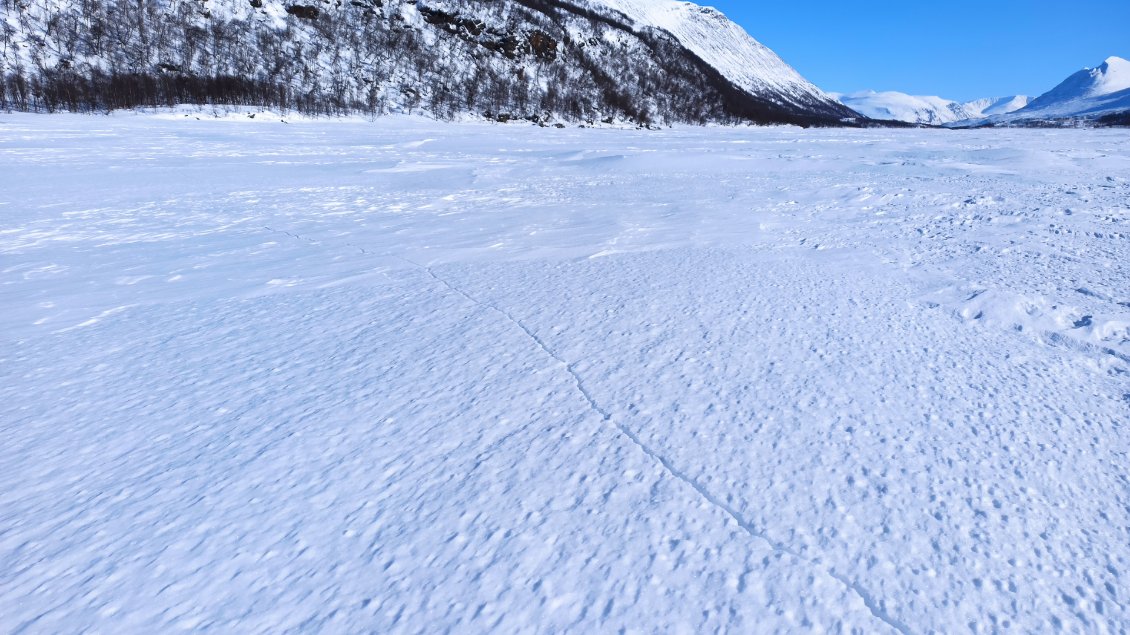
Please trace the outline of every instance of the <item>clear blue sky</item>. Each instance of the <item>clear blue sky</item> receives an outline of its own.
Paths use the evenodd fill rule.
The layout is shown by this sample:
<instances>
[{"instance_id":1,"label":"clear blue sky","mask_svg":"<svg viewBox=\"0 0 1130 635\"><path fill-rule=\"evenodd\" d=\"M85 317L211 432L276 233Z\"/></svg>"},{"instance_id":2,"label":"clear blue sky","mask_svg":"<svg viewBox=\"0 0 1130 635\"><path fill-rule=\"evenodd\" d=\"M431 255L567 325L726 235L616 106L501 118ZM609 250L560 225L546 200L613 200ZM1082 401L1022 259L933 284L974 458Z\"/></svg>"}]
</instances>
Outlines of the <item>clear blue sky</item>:
<instances>
[{"instance_id":1,"label":"clear blue sky","mask_svg":"<svg viewBox=\"0 0 1130 635\"><path fill-rule=\"evenodd\" d=\"M866 89L889 90L961 100L1016 94L1040 95L1080 68L1097 66L1113 54L1130 60L1130 0L1074 0L1070 2L1043 0L949 0L945 2L897 2L863 3L840 0L794 0L790 2L765 2L757 0L697 0L699 4L716 6L793 66L805 77L826 91L849 92Z\"/></svg>"}]
</instances>

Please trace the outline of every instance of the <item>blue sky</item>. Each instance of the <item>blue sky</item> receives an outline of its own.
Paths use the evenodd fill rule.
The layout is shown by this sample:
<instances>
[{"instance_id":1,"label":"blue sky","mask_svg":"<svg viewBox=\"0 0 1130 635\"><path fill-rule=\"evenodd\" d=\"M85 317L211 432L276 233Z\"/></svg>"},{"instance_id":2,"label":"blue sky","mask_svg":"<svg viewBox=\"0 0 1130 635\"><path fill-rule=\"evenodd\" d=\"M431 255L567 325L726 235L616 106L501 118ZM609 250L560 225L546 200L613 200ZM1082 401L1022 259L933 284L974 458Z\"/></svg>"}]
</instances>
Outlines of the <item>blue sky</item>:
<instances>
[{"instance_id":1,"label":"blue sky","mask_svg":"<svg viewBox=\"0 0 1130 635\"><path fill-rule=\"evenodd\" d=\"M754 37L777 52L808 79L827 91L848 92L865 89L896 90L913 94L937 95L958 100L1015 94L1039 95L1082 67L1096 66L1112 54L1130 59L1130 0L1076 0L1064 2L1046 0L914 2L865 3L819 0L762 3L756 0L697 0L700 4L713 5L744 26Z\"/></svg>"}]
</instances>

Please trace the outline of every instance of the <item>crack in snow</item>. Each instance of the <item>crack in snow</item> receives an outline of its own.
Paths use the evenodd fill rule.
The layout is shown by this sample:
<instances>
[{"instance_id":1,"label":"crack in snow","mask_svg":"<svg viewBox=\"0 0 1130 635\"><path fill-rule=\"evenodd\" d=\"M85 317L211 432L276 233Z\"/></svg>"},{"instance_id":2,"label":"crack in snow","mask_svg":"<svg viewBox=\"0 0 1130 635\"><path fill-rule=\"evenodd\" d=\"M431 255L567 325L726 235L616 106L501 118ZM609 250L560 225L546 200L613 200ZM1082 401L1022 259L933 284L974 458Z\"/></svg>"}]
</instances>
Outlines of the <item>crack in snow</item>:
<instances>
[{"instance_id":1,"label":"crack in snow","mask_svg":"<svg viewBox=\"0 0 1130 635\"><path fill-rule=\"evenodd\" d=\"M316 245L321 245L320 241L315 240L286 230L275 229L266 225L261 227L269 232L285 235L296 240L307 242ZM372 255L374 254L363 247L346 241L345 246L354 248L360 251L364 255Z\"/></svg>"},{"instance_id":2,"label":"crack in snow","mask_svg":"<svg viewBox=\"0 0 1130 635\"><path fill-rule=\"evenodd\" d=\"M262 228L270 232L285 235L296 240L307 242L311 244L321 244L317 241L286 230L278 230L263 224Z\"/></svg>"},{"instance_id":3,"label":"crack in snow","mask_svg":"<svg viewBox=\"0 0 1130 635\"><path fill-rule=\"evenodd\" d=\"M860 598L872 615L903 635L908 635L912 632L905 624L899 621L888 613L876 600L872 595L857 582L849 579L829 569L828 575L832 577L848 588Z\"/></svg>"},{"instance_id":4,"label":"crack in snow","mask_svg":"<svg viewBox=\"0 0 1130 635\"><path fill-rule=\"evenodd\" d=\"M910 629L887 612L869 591L856 582L823 567L783 544L776 542L745 518L733 507L713 494L694 477L679 469L665 456L650 446L626 426L614 420L610 412L600 406L585 385L573 364L564 359L519 319L509 312L492 303L478 299L434 272L432 268L400 256L404 261L423 271L434 280L452 292L480 307L498 313L520 330L548 356L560 364L571 377L576 388L586 401L592 411L600 415L603 421L612 424L618 431L641 451L661 466L669 475L690 487L706 502L729 517L749 536L765 543L776 552L788 555L823 571L858 597L873 616L903 635L910 635Z\"/></svg>"}]
</instances>

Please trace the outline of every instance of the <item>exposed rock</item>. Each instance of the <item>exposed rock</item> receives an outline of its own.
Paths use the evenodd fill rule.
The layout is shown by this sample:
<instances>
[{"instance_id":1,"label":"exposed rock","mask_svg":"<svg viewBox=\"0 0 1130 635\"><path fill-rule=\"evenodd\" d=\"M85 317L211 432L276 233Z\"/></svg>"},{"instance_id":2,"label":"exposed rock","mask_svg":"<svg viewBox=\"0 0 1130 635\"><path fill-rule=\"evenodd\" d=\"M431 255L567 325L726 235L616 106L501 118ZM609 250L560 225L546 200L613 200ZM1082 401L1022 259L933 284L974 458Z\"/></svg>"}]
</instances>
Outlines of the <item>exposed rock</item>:
<instances>
[{"instance_id":1,"label":"exposed rock","mask_svg":"<svg viewBox=\"0 0 1130 635\"><path fill-rule=\"evenodd\" d=\"M288 5L285 9L287 13L301 19L314 20L318 18L320 14L320 10L316 7L312 5Z\"/></svg>"}]
</instances>

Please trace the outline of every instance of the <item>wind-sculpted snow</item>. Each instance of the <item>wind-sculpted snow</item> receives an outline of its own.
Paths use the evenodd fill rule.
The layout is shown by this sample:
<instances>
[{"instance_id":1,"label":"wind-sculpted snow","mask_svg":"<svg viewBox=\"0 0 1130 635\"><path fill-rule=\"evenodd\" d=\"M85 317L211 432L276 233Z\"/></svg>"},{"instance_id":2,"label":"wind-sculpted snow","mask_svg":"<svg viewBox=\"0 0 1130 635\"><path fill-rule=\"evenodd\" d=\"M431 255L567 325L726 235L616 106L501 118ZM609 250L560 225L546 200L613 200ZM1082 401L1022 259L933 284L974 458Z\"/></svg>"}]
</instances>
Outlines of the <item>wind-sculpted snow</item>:
<instances>
[{"instance_id":1,"label":"wind-sculpted snow","mask_svg":"<svg viewBox=\"0 0 1130 635\"><path fill-rule=\"evenodd\" d=\"M1120 632L1128 629L1130 389L1130 135L1124 131L679 129L656 132L442 124L416 119L282 124L267 114L220 121L177 116L0 116L0 295L0 632L80 632L681 632Z\"/></svg>"}]
</instances>

